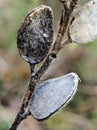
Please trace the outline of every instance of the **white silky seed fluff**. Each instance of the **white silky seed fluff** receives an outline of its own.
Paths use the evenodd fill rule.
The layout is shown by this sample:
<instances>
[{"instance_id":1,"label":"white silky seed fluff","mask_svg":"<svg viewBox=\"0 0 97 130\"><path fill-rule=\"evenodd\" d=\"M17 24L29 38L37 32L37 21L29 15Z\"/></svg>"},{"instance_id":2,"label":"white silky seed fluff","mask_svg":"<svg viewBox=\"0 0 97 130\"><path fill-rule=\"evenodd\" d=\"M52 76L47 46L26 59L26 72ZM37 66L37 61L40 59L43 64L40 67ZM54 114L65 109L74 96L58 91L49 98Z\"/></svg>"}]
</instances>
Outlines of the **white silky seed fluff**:
<instances>
[{"instance_id":1,"label":"white silky seed fluff","mask_svg":"<svg viewBox=\"0 0 97 130\"><path fill-rule=\"evenodd\" d=\"M77 74L75 73L70 73L66 75L58 78L48 80L38 86L38 87L34 92L34 93L31 98L30 100L29 107L29 111L31 112L32 116L38 120L43 120L47 118L53 114L54 113L61 108L62 108L62 106L67 104L72 98L76 92L78 84L79 78Z\"/></svg>"},{"instance_id":2,"label":"white silky seed fluff","mask_svg":"<svg viewBox=\"0 0 97 130\"><path fill-rule=\"evenodd\" d=\"M69 29L69 33L72 40L73 41L79 43L83 43L81 44L88 43L94 41L97 37L97 0L91 0L83 6L78 12L76 15L75 19L71 25Z\"/></svg>"}]
</instances>

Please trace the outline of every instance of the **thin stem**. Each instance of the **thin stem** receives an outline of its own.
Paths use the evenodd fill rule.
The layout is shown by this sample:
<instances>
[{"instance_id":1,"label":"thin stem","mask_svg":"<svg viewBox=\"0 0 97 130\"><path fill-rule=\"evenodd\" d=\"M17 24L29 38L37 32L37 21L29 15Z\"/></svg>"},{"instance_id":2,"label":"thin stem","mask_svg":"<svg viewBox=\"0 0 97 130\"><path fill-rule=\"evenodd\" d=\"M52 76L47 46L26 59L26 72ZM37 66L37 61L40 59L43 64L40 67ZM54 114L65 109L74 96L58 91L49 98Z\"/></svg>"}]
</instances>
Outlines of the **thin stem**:
<instances>
[{"instance_id":1,"label":"thin stem","mask_svg":"<svg viewBox=\"0 0 97 130\"><path fill-rule=\"evenodd\" d=\"M21 114L19 113L21 112L19 112L16 117L15 120L12 125L9 129L10 130L16 130L17 129L19 125L22 121L23 120L27 118L27 116L28 116L32 115L29 113L25 113L24 116Z\"/></svg>"}]
</instances>

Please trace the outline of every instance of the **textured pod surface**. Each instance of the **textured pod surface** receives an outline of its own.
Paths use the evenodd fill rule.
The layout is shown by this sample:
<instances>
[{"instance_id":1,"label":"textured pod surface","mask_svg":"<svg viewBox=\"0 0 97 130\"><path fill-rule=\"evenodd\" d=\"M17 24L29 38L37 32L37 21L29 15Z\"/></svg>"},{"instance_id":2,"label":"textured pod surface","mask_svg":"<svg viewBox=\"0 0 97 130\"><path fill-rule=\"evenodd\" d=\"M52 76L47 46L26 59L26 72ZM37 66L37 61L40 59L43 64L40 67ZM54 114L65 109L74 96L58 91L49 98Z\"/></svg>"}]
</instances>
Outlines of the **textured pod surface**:
<instances>
[{"instance_id":1,"label":"textured pod surface","mask_svg":"<svg viewBox=\"0 0 97 130\"><path fill-rule=\"evenodd\" d=\"M72 40L73 41L79 43L88 43L94 41L97 37L97 0L90 0L89 2L84 5L76 15L76 17L71 26L70 25L69 33Z\"/></svg>"},{"instance_id":2,"label":"textured pod surface","mask_svg":"<svg viewBox=\"0 0 97 130\"><path fill-rule=\"evenodd\" d=\"M43 120L47 118L57 111L58 110L64 105L65 105L71 100L75 93L77 89L79 78L77 74L73 73L70 73L66 75L58 78L48 80L45 82L39 85L37 89L34 92L30 100L29 105L29 111L31 112L32 116L38 120Z\"/></svg>"},{"instance_id":3,"label":"textured pod surface","mask_svg":"<svg viewBox=\"0 0 97 130\"><path fill-rule=\"evenodd\" d=\"M17 38L17 46L19 50L21 56L28 62L32 64L35 64L40 62L44 59L48 52L50 48L53 41L53 16L52 9L50 7L43 5L41 5L30 12L25 18L18 31Z\"/></svg>"}]
</instances>

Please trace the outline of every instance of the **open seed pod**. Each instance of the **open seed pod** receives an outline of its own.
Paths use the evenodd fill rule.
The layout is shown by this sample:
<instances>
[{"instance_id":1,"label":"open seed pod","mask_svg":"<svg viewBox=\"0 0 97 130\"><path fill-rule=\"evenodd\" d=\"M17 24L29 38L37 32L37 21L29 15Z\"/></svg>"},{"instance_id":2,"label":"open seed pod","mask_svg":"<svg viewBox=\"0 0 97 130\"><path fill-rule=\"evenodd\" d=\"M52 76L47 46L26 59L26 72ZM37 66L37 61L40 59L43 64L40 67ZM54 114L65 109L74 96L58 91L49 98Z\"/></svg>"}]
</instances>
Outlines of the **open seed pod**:
<instances>
[{"instance_id":1,"label":"open seed pod","mask_svg":"<svg viewBox=\"0 0 97 130\"><path fill-rule=\"evenodd\" d=\"M18 31L17 38L17 46L19 50L21 57L31 64L36 64L40 62L45 58L48 53L51 46L53 42L53 16L52 9L50 7L43 5L41 5L30 12L25 18L23 22L23 24L22 22Z\"/></svg>"},{"instance_id":2,"label":"open seed pod","mask_svg":"<svg viewBox=\"0 0 97 130\"><path fill-rule=\"evenodd\" d=\"M88 43L94 41L97 37L97 0L90 0L89 2L84 5L76 15L75 19L72 23L69 29L69 34L72 40L73 41L79 43Z\"/></svg>"},{"instance_id":3,"label":"open seed pod","mask_svg":"<svg viewBox=\"0 0 97 130\"><path fill-rule=\"evenodd\" d=\"M66 105L73 97L77 90L79 78L77 74L73 73L70 73L66 75L58 78L48 80L38 86L31 97L29 103L29 111L35 119L39 120L43 120L48 118L49 117L57 111L64 106L66 106Z\"/></svg>"}]
</instances>

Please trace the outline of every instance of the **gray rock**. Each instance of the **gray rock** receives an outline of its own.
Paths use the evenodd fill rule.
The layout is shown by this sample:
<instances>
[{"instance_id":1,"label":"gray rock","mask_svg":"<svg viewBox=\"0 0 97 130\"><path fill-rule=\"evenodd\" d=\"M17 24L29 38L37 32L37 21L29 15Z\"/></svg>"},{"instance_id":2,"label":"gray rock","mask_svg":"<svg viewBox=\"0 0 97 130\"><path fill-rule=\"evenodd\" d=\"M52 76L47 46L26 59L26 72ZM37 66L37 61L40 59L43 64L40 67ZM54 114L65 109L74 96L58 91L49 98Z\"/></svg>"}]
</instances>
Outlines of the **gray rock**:
<instances>
[{"instance_id":1,"label":"gray rock","mask_svg":"<svg viewBox=\"0 0 97 130\"><path fill-rule=\"evenodd\" d=\"M64 76L53 79L48 80L38 86L34 92L30 100L29 105L29 110L33 117L37 119L38 120L42 120L46 119L56 112L57 111L64 106L66 106L68 102L72 99L77 90L79 78L77 74L73 73L70 73Z\"/></svg>"},{"instance_id":2,"label":"gray rock","mask_svg":"<svg viewBox=\"0 0 97 130\"><path fill-rule=\"evenodd\" d=\"M88 43L94 41L97 37L97 0L91 0L83 6L78 12L76 15L75 19L69 29L69 33L72 40L73 41L79 43Z\"/></svg>"}]
</instances>

